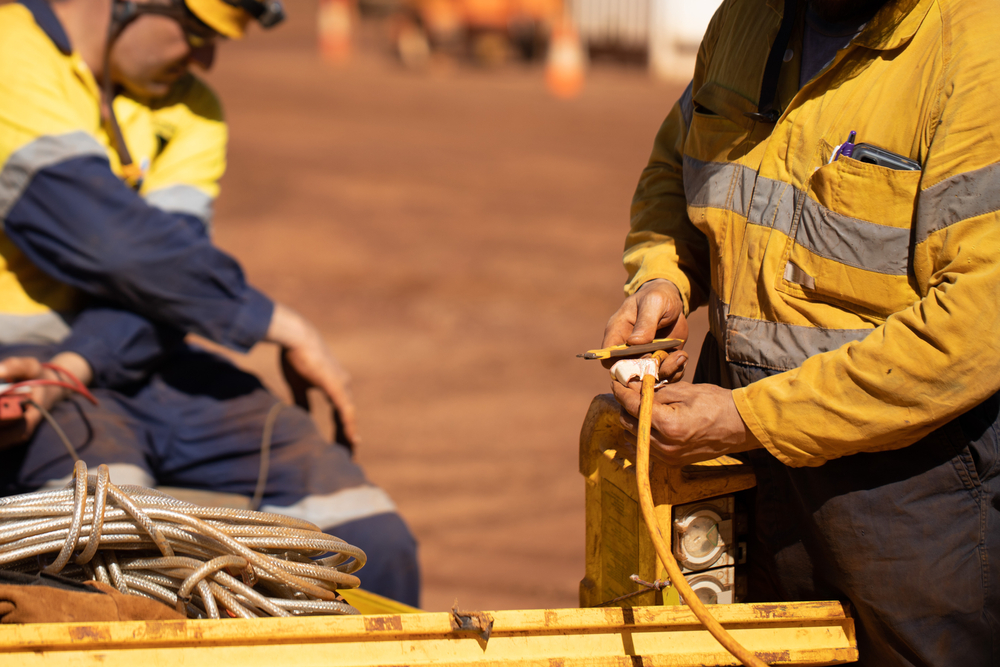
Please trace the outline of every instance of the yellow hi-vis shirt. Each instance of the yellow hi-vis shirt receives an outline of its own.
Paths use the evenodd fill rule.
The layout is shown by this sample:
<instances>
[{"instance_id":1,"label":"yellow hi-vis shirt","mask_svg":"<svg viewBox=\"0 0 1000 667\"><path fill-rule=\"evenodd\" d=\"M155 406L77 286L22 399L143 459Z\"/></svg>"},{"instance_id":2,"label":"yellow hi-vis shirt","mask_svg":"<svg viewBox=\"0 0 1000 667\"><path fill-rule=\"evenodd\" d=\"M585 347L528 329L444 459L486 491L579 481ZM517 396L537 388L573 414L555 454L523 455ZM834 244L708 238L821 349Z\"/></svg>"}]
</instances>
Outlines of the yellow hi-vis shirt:
<instances>
[{"instance_id":1,"label":"yellow hi-vis shirt","mask_svg":"<svg viewBox=\"0 0 1000 667\"><path fill-rule=\"evenodd\" d=\"M779 80L780 120L774 125L755 122L743 114L756 111L764 64L781 20L782 0L726 0L711 22L701 46L692 84L662 125L634 197L623 262L629 273L627 295L652 278L665 278L678 285L688 310L708 304L712 332L730 364L781 372L733 391L738 410L751 431L775 457L790 466L815 466L846 454L904 448L1000 391L1000 60L996 44L1000 29L1000 4L995 0L898 0L888 3L834 60L798 90L800 27ZM898 170L831 155L855 130L857 143L868 143L918 162L921 171Z\"/></svg>"},{"instance_id":2,"label":"yellow hi-vis shirt","mask_svg":"<svg viewBox=\"0 0 1000 667\"><path fill-rule=\"evenodd\" d=\"M36 171L85 155L105 156L116 174L121 165L99 111L100 92L93 73L66 41L60 26L52 26L53 14L37 15L28 6L12 3L0 7L0 221L15 206ZM224 173L227 132L217 98L202 82L189 75L179 81L165 99L151 101L118 96L113 105L134 162L144 168L145 176L140 191L148 203L163 210L191 215L209 224L220 177ZM43 273L0 232L0 343L57 342L68 334L68 322L83 303L79 292Z\"/></svg>"}]
</instances>

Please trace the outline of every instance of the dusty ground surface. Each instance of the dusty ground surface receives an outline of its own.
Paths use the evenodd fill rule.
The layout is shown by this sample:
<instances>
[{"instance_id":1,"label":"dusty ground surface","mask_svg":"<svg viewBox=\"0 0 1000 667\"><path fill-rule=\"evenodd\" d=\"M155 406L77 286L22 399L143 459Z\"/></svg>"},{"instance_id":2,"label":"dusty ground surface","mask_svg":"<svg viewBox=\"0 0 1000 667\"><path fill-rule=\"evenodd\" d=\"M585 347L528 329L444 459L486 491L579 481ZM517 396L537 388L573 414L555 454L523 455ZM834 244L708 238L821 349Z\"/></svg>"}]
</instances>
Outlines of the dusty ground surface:
<instances>
[{"instance_id":1,"label":"dusty ground surface","mask_svg":"<svg viewBox=\"0 0 1000 667\"><path fill-rule=\"evenodd\" d=\"M289 2L293 19L279 31L225 46L210 78L224 100L232 131L230 163L216 217L217 242L241 259L252 281L277 299L294 306L318 324L355 379L363 442L357 454L372 480L389 490L420 541L426 610L445 610L457 599L465 609L575 607L584 565L583 481L577 470L577 434L592 397L610 387L605 370L574 355L599 345L605 322L622 299L620 252L627 226L629 199L658 125L681 91L649 80L640 69L596 67L581 98L567 103L546 94L540 68L512 67L490 73L462 67L423 74L406 73L371 45L344 68L324 65L316 54L313 3ZM240 362L256 369L279 391L274 349L258 349ZM697 319L694 335L704 335L703 319Z\"/></svg>"}]
</instances>

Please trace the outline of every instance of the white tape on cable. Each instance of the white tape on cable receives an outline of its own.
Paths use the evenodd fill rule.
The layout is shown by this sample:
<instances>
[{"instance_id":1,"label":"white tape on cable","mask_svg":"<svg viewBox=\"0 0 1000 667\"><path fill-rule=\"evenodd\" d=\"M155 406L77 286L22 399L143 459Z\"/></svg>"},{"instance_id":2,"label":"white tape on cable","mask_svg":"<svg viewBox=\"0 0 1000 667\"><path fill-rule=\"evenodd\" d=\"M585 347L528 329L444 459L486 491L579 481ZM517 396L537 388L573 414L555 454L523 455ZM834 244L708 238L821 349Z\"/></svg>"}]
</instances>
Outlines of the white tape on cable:
<instances>
[{"instance_id":1,"label":"white tape on cable","mask_svg":"<svg viewBox=\"0 0 1000 667\"><path fill-rule=\"evenodd\" d=\"M655 359L649 357L638 359L623 359L618 361L611 367L610 371L613 378L625 386L634 379L640 381L646 375L651 375L655 378L658 378L659 364Z\"/></svg>"}]
</instances>

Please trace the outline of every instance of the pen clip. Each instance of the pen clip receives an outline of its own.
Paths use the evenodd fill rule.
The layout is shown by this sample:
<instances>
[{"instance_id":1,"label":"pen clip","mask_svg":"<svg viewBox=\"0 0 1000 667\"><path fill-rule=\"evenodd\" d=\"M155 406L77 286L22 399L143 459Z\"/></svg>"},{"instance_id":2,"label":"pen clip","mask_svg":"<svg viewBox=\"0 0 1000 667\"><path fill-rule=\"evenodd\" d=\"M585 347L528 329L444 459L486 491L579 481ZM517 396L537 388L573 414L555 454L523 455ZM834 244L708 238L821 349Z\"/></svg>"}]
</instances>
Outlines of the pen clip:
<instances>
[{"instance_id":1,"label":"pen clip","mask_svg":"<svg viewBox=\"0 0 1000 667\"><path fill-rule=\"evenodd\" d=\"M855 146L856 132L852 130L850 132L847 140L836 148L831 158L830 162L838 160L840 156L851 157Z\"/></svg>"}]
</instances>

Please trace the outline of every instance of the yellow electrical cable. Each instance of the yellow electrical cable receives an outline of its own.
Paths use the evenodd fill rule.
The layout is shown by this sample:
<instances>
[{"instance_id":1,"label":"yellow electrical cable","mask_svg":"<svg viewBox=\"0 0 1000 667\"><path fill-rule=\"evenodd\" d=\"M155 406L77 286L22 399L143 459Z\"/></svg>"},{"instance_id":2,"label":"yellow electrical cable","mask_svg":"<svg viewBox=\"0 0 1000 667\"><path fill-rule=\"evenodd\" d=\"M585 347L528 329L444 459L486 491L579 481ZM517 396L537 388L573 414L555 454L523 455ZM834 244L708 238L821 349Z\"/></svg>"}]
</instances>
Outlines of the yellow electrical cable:
<instances>
[{"instance_id":1,"label":"yellow electrical cable","mask_svg":"<svg viewBox=\"0 0 1000 667\"><path fill-rule=\"evenodd\" d=\"M672 583L696 617L722 646L747 667L768 667L765 663L734 639L710 613L688 584L659 529L655 513L650 484L650 432L654 390L657 379L654 375L645 375L642 379L641 397L637 438L637 451L636 472L641 510L659 559L663 564ZM661 351L653 354L658 366L668 354Z\"/></svg>"}]
</instances>

